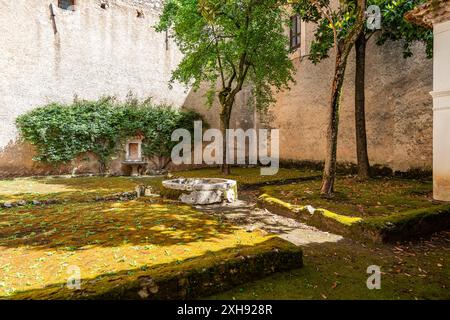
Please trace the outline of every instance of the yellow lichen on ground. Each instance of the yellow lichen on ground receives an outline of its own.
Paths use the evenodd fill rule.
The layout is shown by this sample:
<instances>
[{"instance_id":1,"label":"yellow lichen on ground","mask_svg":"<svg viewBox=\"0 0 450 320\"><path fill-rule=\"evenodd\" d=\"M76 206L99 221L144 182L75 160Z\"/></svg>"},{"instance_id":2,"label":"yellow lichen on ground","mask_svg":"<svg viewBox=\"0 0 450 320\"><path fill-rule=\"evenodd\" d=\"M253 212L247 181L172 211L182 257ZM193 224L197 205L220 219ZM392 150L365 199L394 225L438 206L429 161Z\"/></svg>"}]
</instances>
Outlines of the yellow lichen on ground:
<instances>
[{"instance_id":1,"label":"yellow lichen on ground","mask_svg":"<svg viewBox=\"0 0 450 320\"><path fill-rule=\"evenodd\" d=\"M349 226L362 220L362 218L358 217L344 216L328 210L320 208L315 208L314 214L321 214L326 217L337 221L345 225ZM305 206L309 204L301 205L297 205L289 203L274 197L269 196L269 195L264 193L258 198L261 200L269 204L273 204L277 205L294 212L298 212L307 210Z\"/></svg>"},{"instance_id":2,"label":"yellow lichen on ground","mask_svg":"<svg viewBox=\"0 0 450 320\"><path fill-rule=\"evenodd\" d=\"M362 221L362 218L358 217L354 217L342 215L335 213L325 209L319 209L315 210L318 211L324 216L335 220L345 225L350 226L355 223Z\"/></svg>"},{"instance_id":3,"label":"yellow lichen on ground","mask_svg":"<svg viewBox=\"0 0 450 320\"><path fill-rule=\"evenodd\" d=\"M269 195L265 193L260 196L259 197L260 200L262 200L267 203L271 204L275 204L292 211L296 211L303 210L304 206L295 205L289 204L291 203L286 202L274 197L269 196Z\"/></svg>"},{"instance_id":4,"label":"yellow lichen on ground","mask_svg":"<svg viewBox=\"0 0 450 320\"><path fill-rule=\"evenodd\" d=\"M320 194L321 186L321 180L314 180L302 181L291 184L287 184L280 186L268 186L261 188L261 192L273 197L281 200L292 205L310 205L316 208L323 208L341 215L366 217L369 216L387 216L414 209L423 208L432 208L438 206L433 202L432 193L432 183L428 181L410 180L394 178L377 178L362 182L353 177L344 177L339 176L336 179L334 196L330 198L324 197Z\"/></svg>"},{"instance_id":5,"label":"yellow lichen on ground","mask_svg":"<svg viewBox=\"0 0 450 320\"><path fill-rule=\"evenodd\" d=\"M228 249L258 245L271 238L259 232L249 232L224 223L189 207L172 203L149 203L142 200L125 202L82 203L50 206L42 208L18 208L7 210L0 210L1 225L0 232L0 297L8 297L19 291L27 291L57 284L65 285L70 274L67 273L70 266L79 266L82 279L94 279L98 277L119 273L132 275L135 271L204 256Z\"/></svg>"}]
</instances>

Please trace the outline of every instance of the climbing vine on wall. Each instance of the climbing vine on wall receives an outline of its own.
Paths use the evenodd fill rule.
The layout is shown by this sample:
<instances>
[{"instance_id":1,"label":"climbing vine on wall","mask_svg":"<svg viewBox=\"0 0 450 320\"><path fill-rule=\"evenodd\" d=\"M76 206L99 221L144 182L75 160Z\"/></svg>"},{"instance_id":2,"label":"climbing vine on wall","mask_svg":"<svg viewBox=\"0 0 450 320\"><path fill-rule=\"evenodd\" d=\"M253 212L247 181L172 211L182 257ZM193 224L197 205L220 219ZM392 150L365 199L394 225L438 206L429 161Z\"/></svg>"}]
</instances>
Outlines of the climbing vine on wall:
<instances>
[{"instance_id":1,"label":"climbing vine on wall","mask_svg":"<svg viewBox=\"0 0 450 320\"><path fill-rule=\"evenodd\" d=\"M143 154L150 158L162 158L165 165L173 147L177 142L171 142L171 133L178 128L183 128L193 132L194 120L202 120L200 115L193 111L179 111L169 106L153 104L150 99L143 101L131 98L124 102L119 102L113 97L106 97L96 101L75 100L71 105L53 103L33 110L16 118L16 124L23 139L36 147L37 153L35 160L50 163L67 163L87 152L91 152L96 155L99 161L101 171L105 171L112 158L120 152L126 139L139 133L144 135L143 148Z\"/></svg>"}]
</instances>

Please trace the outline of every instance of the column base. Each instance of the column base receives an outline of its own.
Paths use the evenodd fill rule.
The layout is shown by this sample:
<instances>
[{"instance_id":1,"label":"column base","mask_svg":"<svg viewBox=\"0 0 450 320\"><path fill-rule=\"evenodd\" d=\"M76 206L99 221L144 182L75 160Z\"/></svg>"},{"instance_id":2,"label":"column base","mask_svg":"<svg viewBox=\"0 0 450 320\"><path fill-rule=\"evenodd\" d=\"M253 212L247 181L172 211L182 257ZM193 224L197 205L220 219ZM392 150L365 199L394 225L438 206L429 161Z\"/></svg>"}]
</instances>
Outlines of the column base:
<instances>
[{"instance_id":1,"label":"column base","mask_svg":"<svg viewBox=\"0 0 450 320\"><path fill-rule=\"evenodd\" d=\"M434 176L433 179L433 199L440 201L443 201L450 202L450 177L444 177Z\"/></svg>"}]
</instances>

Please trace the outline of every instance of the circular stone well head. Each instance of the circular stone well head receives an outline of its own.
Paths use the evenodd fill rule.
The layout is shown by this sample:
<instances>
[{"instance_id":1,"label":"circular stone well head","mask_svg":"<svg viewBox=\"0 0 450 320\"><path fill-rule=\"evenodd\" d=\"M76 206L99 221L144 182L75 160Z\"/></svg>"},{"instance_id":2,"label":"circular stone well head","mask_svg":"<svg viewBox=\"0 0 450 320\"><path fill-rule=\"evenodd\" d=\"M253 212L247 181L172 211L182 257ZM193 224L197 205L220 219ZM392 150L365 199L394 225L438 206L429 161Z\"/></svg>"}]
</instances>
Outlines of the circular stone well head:
<instances>
[{"instance_id":1,"label":"circular stone well head","mask_svg":"<svg viewBox=\"0 0 450 320\"><path fill-rule=\"evenodd\" d=\"M164 187L170 189L187 191L187 193L183 193L180 197L181 201L188 204L209 204L220 203L224 201L233 202L237 199L237 184L235 180L215 178L178 178L180 179L167 180L162 182Z\"/></svg>"}]
</instances>

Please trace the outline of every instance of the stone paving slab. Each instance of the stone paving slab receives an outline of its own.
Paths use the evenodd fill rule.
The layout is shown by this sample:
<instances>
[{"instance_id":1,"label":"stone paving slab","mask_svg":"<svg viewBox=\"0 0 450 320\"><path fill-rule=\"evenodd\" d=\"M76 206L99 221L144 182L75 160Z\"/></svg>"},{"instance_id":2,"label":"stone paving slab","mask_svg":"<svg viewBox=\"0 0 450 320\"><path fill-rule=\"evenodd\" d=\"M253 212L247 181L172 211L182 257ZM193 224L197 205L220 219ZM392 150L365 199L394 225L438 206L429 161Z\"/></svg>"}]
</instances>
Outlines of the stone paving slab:
<instances>
[{"instance_id":1,"label":"stone paving slab","mask_svg":"<svg viewBox=\"0 0 450 320\"><path fill-rule=\"evenodd\" d=\"M234 203L221 204L217 205L197 206L195 208L206 212L210 214L242 227L250 232L259 229L269 233L276 234L281 238L290 242L298 246L313 243L336 242L343 239L342 236L322 231L316 228L297 221L293 219L275 214L266 209L257 208L256 203L239 200Z\"/></svg>"}]
</instances>

